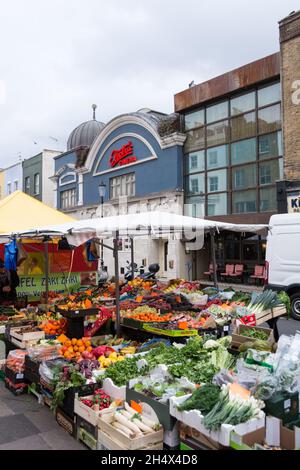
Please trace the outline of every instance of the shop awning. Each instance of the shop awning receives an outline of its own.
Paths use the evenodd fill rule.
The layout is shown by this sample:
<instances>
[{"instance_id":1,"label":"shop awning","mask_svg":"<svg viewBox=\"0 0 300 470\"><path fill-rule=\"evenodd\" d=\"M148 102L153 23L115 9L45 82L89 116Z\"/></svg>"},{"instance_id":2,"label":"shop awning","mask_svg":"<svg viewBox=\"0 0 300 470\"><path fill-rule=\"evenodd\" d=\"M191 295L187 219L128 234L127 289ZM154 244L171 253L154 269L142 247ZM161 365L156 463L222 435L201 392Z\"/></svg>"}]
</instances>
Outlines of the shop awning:
<instances>
[{"instance_id":1,"label":"shop awning","mask_svg":"<svg viewBox=\"0 0 300 470\"><path fill-rule=\"evenodd\" d=\"M209 220L190 217L164 212L152 211L154 212L131 213L122 215L74 221L69 221L62 224L33 225L32 230L19 232L16 235L29 236L36 236L37 234L62 235L66 235L70 244L77 246L92 238L114 238L117 231L120 236L138 237L143 236L160 236L163 234L175 233L188 234L187 238L191 239L191 235L196 235L212 229L216 231L227 230L238 232L252 232L257 233L267 228L267 225L233 224Z\"/></svg>"},{"instance_id":2,"label":"shop awning","mask_svg":"<svg viewBox=\"0 0 300 470\"><path fill-rule=\"evenodd\" d=\"M16 191L0 201L0 237L13 234L26 232L36 227L48 225L61 224L67 223L70 224L74 223L74 219L63 213L50 207L36 199L20 191Z\"/></svg>"}]
</instances>

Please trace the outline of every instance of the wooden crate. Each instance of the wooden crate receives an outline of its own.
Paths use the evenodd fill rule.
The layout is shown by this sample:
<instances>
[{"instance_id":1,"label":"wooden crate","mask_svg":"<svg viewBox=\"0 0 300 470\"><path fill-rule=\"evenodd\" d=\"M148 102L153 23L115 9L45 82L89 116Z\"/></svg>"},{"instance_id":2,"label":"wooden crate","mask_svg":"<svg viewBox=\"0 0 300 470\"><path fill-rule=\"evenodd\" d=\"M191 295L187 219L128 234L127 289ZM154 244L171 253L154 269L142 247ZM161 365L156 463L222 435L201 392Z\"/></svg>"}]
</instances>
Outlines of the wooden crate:
<instances>
[{"instance_id":1,"label":"wooden crate","mask_svg":"<svg viewBox=\"0 0 300 470\"><path fill-rule=\"evenodd\" d=\"M272 319L278 318L280 316L288 314L284 305L280 306L273 308L275 309L266 310L260 313L261 314L256 314L256 325L260 325Z\"/></svg>"},{"instance_id":2,"label":"wooden crate","mask_svg":"<svg viewBox=\"0 0 300 470\"><path fill-rule=\"evenodd\" d=\"M97 439L91 434L81 427L77 427L77 440L78 440L84 443L89 449L93 450L97 450L98 444Z\"/></svg>"},{"instance_id":3,"label":"wooden crate","mask_svg":"<svg viewBox=\"0 0 300 470\"><path fill-rule=\"evenodd\" d=\"M112 440L117 442L121 444L123 449L134 450L147 449L153 445L162 445L158 448L162 448L163 444L163 428L158 431L153 431L153 433L132 439L126 436L117 429L112 426L111 423L113 421L114 413L108 413L99 418L98 422L98 441L102 442L99 436L104 433L109 436ZM119 450L117 448L110 450Z\"/></svg>"},{"instance_id":4,"label":"wooden crate","mask_svg":"<svg viewBox=\"0 0 300 470\"><path fill-rule=\"evenodd\" d=\"M253 341L255 340L249 336L245 336L240 334L242 332L246 331L250 329L255 329L255 330L264 332L268 335L268 339L267 340L270 344L271 345L275 343L274 335L273 334L273 330L269 328L249 326L247 325L238 325L233 332L232 337L232 346L237 347L246 342Z\"/></svg>"},{"instance_id":5,"label":"wooden crate","mask_svg":"<svg viewBox=\"0 0 300 470\"><path fill-rule=\"evenodd\" d=\"M83 403L80 398L91 400L93 399L93 395L79 397L77 393L75 396L74 405L74 413L82 418L93 426L95 427L98 425L98 421L99 417L105 415L103 414L111 413L111 409L110 408L104 409L100 411L94 411L94 410Z\"/></svg>"},{"instance_id":6,"label":"wooden crate","mask_svg":"<svg viewBox=\"0 0 300 470\"><path fill-rule=\"evenodd\" d=\"M31 332L26 333L26 332L22 333L18 333L16 332L20 330L20 326L16 328L11 328L10 331L11 342L22 349L26 349L27 347L37 343L40 340L45 338L45 333L42 331Z\"/></svg>"},{"instance_id":7,"label":"wooden crate","mask_svg":"<svg viewBox=\"0 0 300 470\"><path fill-rule=\"evenodd\" d=\"M113 438L109 435L106 433L99 430L98 437L98 450L132 450L132 448L129 448L124 445L124 442L121 442L113 437ZM146 447L140 448L135 450L145 450L149 451L156 450L163 450L163 443L161 440L161 442L154 444L147 444ZM121 436L125 438L124 434Z\"/></svg>"}]
</instances>

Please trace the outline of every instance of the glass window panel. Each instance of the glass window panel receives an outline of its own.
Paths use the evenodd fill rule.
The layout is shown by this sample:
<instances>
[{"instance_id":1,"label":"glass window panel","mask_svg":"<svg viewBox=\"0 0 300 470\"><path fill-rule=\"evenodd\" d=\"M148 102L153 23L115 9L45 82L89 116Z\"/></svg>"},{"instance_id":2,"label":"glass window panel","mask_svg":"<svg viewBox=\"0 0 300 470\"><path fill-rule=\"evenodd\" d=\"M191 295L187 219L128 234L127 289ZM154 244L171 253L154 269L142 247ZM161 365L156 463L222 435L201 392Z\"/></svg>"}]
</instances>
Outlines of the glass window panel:
<instances>
[{"instance_id":1,"label":"glass window panel","mask_svg":"<svg viewBox=\"0 0 300 470\"><path fill-rule=\"evenodd\" d=\"M260 212L266 212L275 211L277 208L276 187L271 187L269 188L265 188L260 190Z\"/></svg>"},{"instance_id":2,"label":"glass window panel","mask_svg":"<svg viewBox=\"0 0 300 470\"><path fill-rule=\"evenodd\" d=\"M249 261L257 261L258 259L258 243L243 242L243 259Z\"/></svg>"},{"instance_id":3,"label":"glass window panel","mask_svg":"<svg viewBox=\"0 0 300 470\"><path fill-rule=\"evenodd\" d=\"M210 147L210 146L214 146L228 142L229 131L228 120L207 126L207 146Z\"/></svg>"},{"instance_id":4,"label":"glass window panel","mask_svg":"<svg viewBox=\"0 0 300 470\"><path fill-rule=\"evenodd\" d=\"M191 194L197 194L204 193L205 189L205 180L204 173L200 173L202 174L197 174L188 176L187 179L187 185L188 193Z\"/></svg>"},{"instance_id":5,"label":"glass window panel","mask_svg":"<svg viewBox=\"0 0 300 470\"><path fill-rule=\"evenodd\" d=\"M185 157L186 169L186 173L193 173L203 171L205 170L205 152L204 150L202 151L196 152L188 154Z\"/></svg>"},{"instance_id":6,"label":"glass window panel","mask_svg":"<svg viewBox=\"0 0 300 470\"><path fill-rule=\"evenodd\" d=\"M242 95L232 99L230 104L231 108L231 115L236 115L250 110L255 109L256 105L255 100L255 91L253 91L253 92Z\"/></svg>"},{"instance_id":7,"label":"glass window panel","mask_svg":"<svg viewBox=\"0 0 300 470\"><path fill-rule=\"evenodd\" d=\"M184 206L184 211L185 215L192 217L196 217L203 218L205 215L205 198L202 196L196 196L194 197L188 197Z\"/></svg>"},{"instance_id":8,"label":"glass window panel","mask_svg":"<svg viewBox=\"0 0 300 470\"><path fill-rule=\"evenodd\" d=\"M205 145L205 128L201 128L191 131L187 132L187 138L185 144L185 151L188 152L194 151L203 148Z\"/></svg>"},{"instance_id":9,"label":"glass window panel","mask_svg":"<svg viewBox=\"0 0 300 470\"><path fill-rule=\"evenodd\" d=\"M231 121L231 140L237 140L252 136L256 134L256 118L255 111L251 113L245 114L241 116L233 118Z\"/></svg>"},{"instance_id":10,"label":"glass window panel","mask_svg":"<svg viewBox=\"0 0 300 470\"><path fill-rule=\"evenodd\" d=\"M252 164L254 165L247 165L239 167L235 167L232 171L232 188L235 190L240 189L244 189L255 186L257 185L256 166L256 165Z\"/></svg>"},{"instance_id":11,"label":"glass window panel","mask_svg":"<svg viewBox=\"0 0 300 470\"><path fill-rule=\"evenodd\" d=\"M217 147L211 148L207 150L207 169L212 169L217 168L224 167L228 165L228 146L226 145L225 145Z\"/></svg>"},{"instance_id":12,"label":"glass window panel","mask_svg":"<svg viewBox=\"0 0 300 470\"><path fill-rule=\"evenodd\" d=\"M280 129L281 127L281 117L280 104L273 106L262 109L258 111L258 121L259 133L266 133L275 131Z\"/></svg>"},{"instance_id":13,"label":"glass window panel","mask_svg":"<svg viewBox=\"0 0 300 470\"><path fill-rule=\"evenodd\" d=\"M227 213L227 193L220 193L218 194L208 195L207 200L208 207L207 208L207 215L209 216L226 215Z\"/></svg>"},{"instance_id":14,"label":"glass window panel","mask_svg":"<svg viewBox=\"0 0 300 470\"><path fill-rule=\"evenodd\" d=\"M226 260L240 260L240 243L232 240L226 240L225 245Z\"/></svg>"},{"instance_id":15,"label":"glass window panel","mask_svg":"<svg viewBox=\"0 0 300 470\"><path fill-rule=\"evenodd\" d=\"M232 165L234 165L248 162L257 160L256 159L256 140L254 137L253 139L249 139L241 141L231 144L231 161Z\"/></svg>"},{"instance_id":16,"label":"glass window panel","mask_svg":"<svg viewBox=\"0 0 300 470\"><path fill-rule=\"evenodd\" d=\"M279 82L272 85L265 87L262 88L258 90L258 106L260 107L273 103L280 101L281 101L281 87Z\"/></svg>"},{"instance_id":17,"label":"glass window panel","mask_svg":"<svg viewBox=\"0 0 300 470\"><path fill-rule=\"evenodd\" d=\"M207 123L209 123L223 119L227 117L228 117L228 101L224 101L215 105L207 107L206 110L206 115Z\"/></svg>"},{"instance_id":18,"label":"glass window panel","mask_svg":"<svg viewBox=\"0 0 300 470\"><path fill-rule=\"evenodd\" d=\"M280 167L281 162L279 160L273 160L266 162L260 164L259 169L259 183L260 185L271 184L278 180L282 177L281 172L282 174L282 170Z\"/></svg>"},{"instance_id":19,"label":"glass window panel","mask_svg":"<svg viewBox=\"0 0 300 470\"><path fill-rule=\"evenodd\" d=\"M225 169L223 170L213 171L209 171L207 174L207 191L209 192L226 191L227 189L227 170Z\"/></svg>"},{"instance_id":20,"label":"glass window panel","mask_svg":"<svg viewBox=\"0 0 300 470\"><path fill-rule=\"evenodd\" d=\"M203 126L205 123L205 111L206 110L202 109L200 110L186 114L184 118L185 122L185 129L188 130L197 127Z\"/></svg>"},{"instance_id":21,"label":"glass window panel","mask_svg":"<svg viewBox=\"0 0 300 470\"><path fill-rule=\"evenodd\" d=\"M256 190L249 190L247 191L236 191L232 193L232 207L233 213L252 213L257 211L257 206L256 197L257 195Z\"/></svg>"},{"instance_id":22,"label":"glass window panel","mask_svg":"<svg viewBox=\"0 0 300 470\"><path fill-rule=\"evenodd\" d=\"M282 131L274 133L265 135L259 137L259 159L265 159L280 156L283 154L282 141Z\"/></svg>"}]
</instances>

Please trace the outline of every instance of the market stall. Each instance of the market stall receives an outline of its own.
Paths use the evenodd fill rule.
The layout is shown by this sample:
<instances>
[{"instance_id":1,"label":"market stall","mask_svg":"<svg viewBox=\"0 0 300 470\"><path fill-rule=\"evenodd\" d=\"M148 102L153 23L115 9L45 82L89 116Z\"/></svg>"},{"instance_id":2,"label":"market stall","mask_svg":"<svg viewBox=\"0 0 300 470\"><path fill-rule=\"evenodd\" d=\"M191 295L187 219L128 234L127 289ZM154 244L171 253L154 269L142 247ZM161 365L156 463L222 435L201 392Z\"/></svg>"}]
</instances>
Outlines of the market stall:
<instances>
[{"instance_id":1,"label":"market stall","mask_svg":"<svg viewBox=\"0 0 300 470\"><path fill-rule=\"evenodd\" d=\"M269 291L248 293L238 292L232 287L224 290L181 279L166 283L157 280L147 281L137 278L125 284L116 276L115 280L104 285L50 298L46 311L42 312L38 306L18 312L14 309L3 321L6 343L9 347L4 367L5 385L16 395L28 391L53 410L58 424L91 449L121 449L125 450L195 448L200 449L261 448L299 448L299 426L300 342L297 334L293 337L282 336L276 345L273 330L264 326L265 321L289 313L290 307L289 298L283 293ZM191 219L157 213L146 217L140 214L133 218L124 216L102 221L81 221L61 226L41 228L16 235L29 237L65 235L71 244L77 246L91 239L113 238L117 273L118 269L116 244L120 235L129 232L132 237L146 235L154 231L182 233L183 225L194 233L198 230L221 230L219 223ZM251 226L253 231L261 230L262 226ZM73 327L80 317L80 329ZM87 324L86 318L94 318L93 323ZM234 225L235 230L243 229Z\"/></svg>"},{"instance_id":2,"label":"market stall","mask_svg":"<svg viewBox=\"0 0 300 470\"><path fill-rule=\"evenodd\" d=\"M119 273L118 246L120 237L126 236L132 239L136 237L146 237L157 234L161 235L166 234L172 234L190 240L194 243L194 249L201 249L203 246L203 239L205 232L209 231L213 240L215 232L221 230L230 230L238 232L258 232L265 229L268 226L260 225L242 225L232 224L183 216L175 214L154 211L134 214L127 214L109 217L84 220L56 225L36 226L31 230L15 233L16 236L25 235L33 238L41 235L49 237L61 235L66 237L69 243L75 246L79 246L91 239L101 240L106 239L113 239L113 246L104 245L113 251L115 263L116 294L116 330L118 335L120 332L120 315L119 300L120 296L119 287ZM216 265L215 255L213 249L213 264ZM217 287L217 280L215 277L215 283Z\"/></svg>"}]
</instances>

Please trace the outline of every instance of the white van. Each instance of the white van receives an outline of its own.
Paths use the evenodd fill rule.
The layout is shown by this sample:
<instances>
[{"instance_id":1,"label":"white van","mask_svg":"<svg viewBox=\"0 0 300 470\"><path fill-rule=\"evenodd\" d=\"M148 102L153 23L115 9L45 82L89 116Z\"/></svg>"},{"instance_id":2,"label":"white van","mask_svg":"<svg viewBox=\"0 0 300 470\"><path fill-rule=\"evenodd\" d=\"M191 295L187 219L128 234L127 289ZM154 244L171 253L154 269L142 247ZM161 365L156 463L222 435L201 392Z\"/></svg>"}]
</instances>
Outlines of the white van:
<instances>
[{"instance_id":1,"label":"white van","mask_svg":"<svg viewBox=\"0 0 300 470\"><path fill-rule=\"evenodd\" d=\"M289 294L292 304L292 317L300 321L300 213L294 213L292 214L280 214L272 216L269 223L270 227L267 240L266 259L266 283L268 288L278 291L285 291Z\"/></svg>"}]
</instances>

